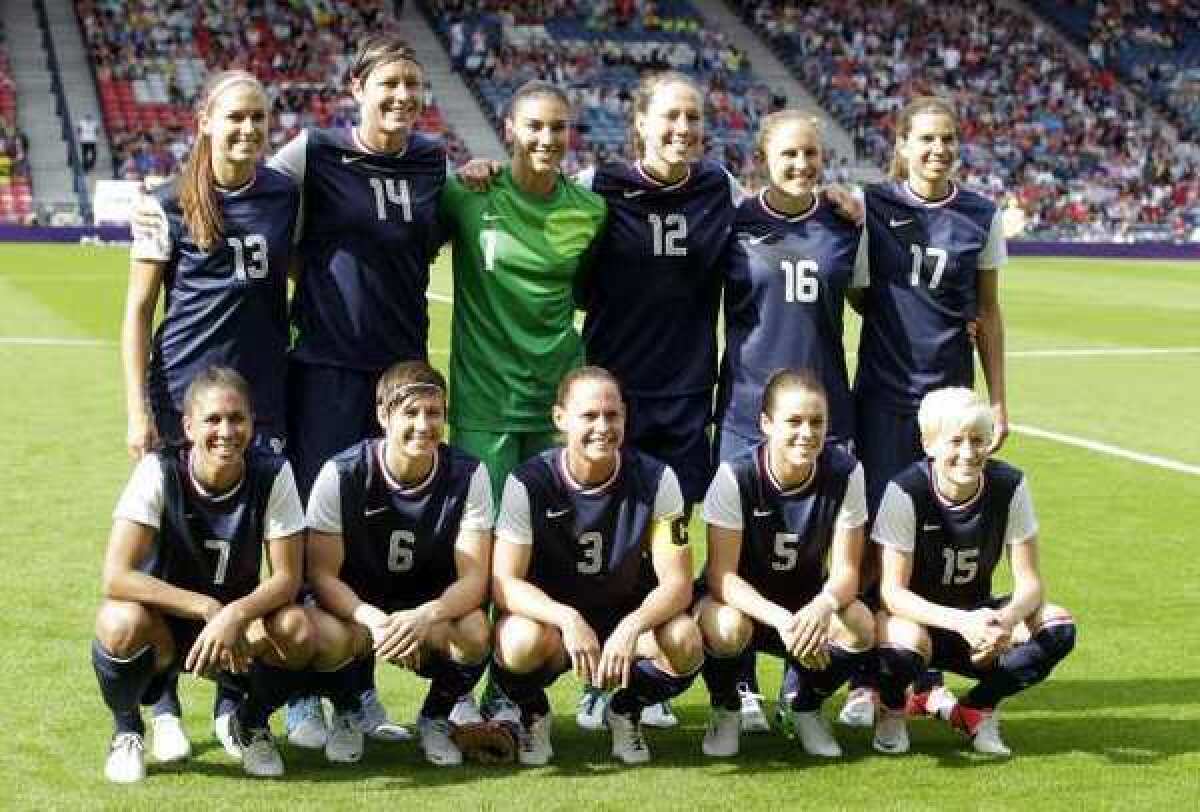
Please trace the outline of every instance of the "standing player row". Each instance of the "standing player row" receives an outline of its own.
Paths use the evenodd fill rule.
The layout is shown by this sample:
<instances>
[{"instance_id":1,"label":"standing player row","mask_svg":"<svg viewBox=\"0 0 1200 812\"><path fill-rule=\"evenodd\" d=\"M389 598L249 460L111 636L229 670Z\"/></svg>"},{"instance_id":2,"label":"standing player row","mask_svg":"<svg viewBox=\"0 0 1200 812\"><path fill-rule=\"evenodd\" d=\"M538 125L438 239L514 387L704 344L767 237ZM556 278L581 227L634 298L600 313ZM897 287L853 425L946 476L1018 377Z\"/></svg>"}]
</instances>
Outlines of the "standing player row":
<instances>
[{"instance_id":1,"label":"standing player row","mask_svg":"<svg viewBox=\"0 0 1200 812\"><path fill-rule=\"evenodd\" d=\"M738 753L737 654L757 649L785 659L786 711L807 754L834 758L842 753L820 713L822 702L870 659L882 659L885 713L876 727L875 748L889 754L908 750L903 691L925 664L949 668L979 681L944 717L984 753L1006 755L995 712L999 701L1043 680L1072 648L1075 628L1068 613L1047 603L1037 565L1037 524L1024 475L989 457L994 421L986 404L966 388L940 389L923 399L919 419L929 460L912 465L892 480L872 536L884 549L884 607L874 618L857 596L866 514L863 469L842 447L825 441L829 407L822 385L811 372L784 370L769 380L758 417L765 439L721 466L705 498L709 559L703 587L695 594L680 482L668 465L625 445L626 406L614 376L597 366L573 370L560 383L552 416L566 443L533 456L509 475L495 528L485 465L441 442L447 413L445 379L422 361L389 368L377 386L377 417L385 436L356 443L324 464L303 517L289 463L251 446L254 415L247 383L225 367L203 370L186 390L182 422L190 447L154 452L140 462L115 511L92 659L116 727L105 772L116 783L145 778L144 730L140 709L175 669L211 677L244 691L228 745L252 776L278 776L285 769L266 718L296 690L326 695L336 708L325 752L331 762L357 762L364 750L357 690L344 674L375 655L431 681L417 721L423 751L435 766L461 764L460 742L479 727L450 722L451 707L480 679L490 650L496 682L513 704L493 715L488 731L515 736L519 762L539 766L554 757L547 686L567 670L597 689L615 690L604 711L615 758L629 765L651 760L639 721L643 707L681 694L702 669L714 710L701 750L713 757ZM1005 598L991 595L991 577L1005 555L1011 562L1015 591ZM317 600L304 608L292 603L306 570ZM489 591L499 612L494 630L484 611ZM259 581L264 551L270 576Z\"/></svg>"}]
</instances>

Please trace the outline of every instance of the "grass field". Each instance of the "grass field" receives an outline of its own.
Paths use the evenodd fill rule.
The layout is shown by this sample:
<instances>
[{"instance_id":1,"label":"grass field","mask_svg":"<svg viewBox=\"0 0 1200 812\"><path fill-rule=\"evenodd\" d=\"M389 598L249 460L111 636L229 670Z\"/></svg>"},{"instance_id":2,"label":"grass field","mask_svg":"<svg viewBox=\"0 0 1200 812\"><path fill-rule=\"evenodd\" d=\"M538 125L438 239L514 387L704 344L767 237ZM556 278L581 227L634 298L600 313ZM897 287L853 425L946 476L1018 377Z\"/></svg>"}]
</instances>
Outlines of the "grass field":
<instances>
[{"instance_id":1,"label":"grass field","mask_svg":"<svg viewBox=\"0 0 1200 812\"><path fill-rule=\"evenodd\" d=\"M1200 264L1017 260L1004 273L1012 417L1021 425L1183 463L1182 471L1017 432L1003 455L1028 471L1041 524L1043 568L1052 599L1073 609L1080 624L1079 648L1049 682L1006 704L1003 729L1017 756L1001 763L977 758L953 734L929 722L913 723L914 754L894 760L873 754L866 731L840 731L847 758L818 765L782 736L744 737L742 757L729 763L705 762L698 749L708 706L700 686L677 702L682 728L650 734L654 764L633 771L609 761L607 737L577 731L573 723L575 686L566 678L555 688L557 762L543 770L427 768L414 745L371 745L363 762L352 769L330 769L320 755L283 748L289 772L282 782L252 782L227 760L209 732L210 687L185 679L184 700L197 755L181 769L152 768L147 782L132 788L109 787L100 775L110 726L87 656L110 511L128 474L116 340L124 293L126 254L120 249L5 245L0 248L0 483L0 630L6 651L0 660L1 808L327 808L359 807L576 809L825 807L924 808L1185 808L1200 796L1200 651L1194 629L1200 606L1200 438L1194 405L1200 398ZM419 700L415 681L393 670L381 672L381 689L395 716L410 718ZM433 301L432 359L445 364L449 305ZM773 697L779 674L777 664L764 660L764 690ZM450 291L443 262L432 285L437 293Z\"/></svg>"}]
</instances>

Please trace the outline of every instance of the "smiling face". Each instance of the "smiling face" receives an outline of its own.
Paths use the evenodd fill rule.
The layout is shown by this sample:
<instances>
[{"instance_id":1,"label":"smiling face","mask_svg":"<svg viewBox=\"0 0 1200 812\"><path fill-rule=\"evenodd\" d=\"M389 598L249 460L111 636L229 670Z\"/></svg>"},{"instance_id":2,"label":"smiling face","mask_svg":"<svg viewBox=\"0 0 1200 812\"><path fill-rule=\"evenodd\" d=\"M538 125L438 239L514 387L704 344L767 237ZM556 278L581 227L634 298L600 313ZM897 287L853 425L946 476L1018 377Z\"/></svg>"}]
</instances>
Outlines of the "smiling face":
<instances>
[{"instance_id":1,"label":"smiling face","mask_svg":"<svg viewBox=\"0 0 1200 812\"><path fill-rule=\"evenodd\" d=\"M423 110L424 78L420 66L406 59L397 59L377 65L364 77L353 77L350 83L351 93L359 106L363 139L371 144L384 141L405 141Z\"/></svg>"},{"instance_id":2,"label":"smiling face","mask_svg":"<svg viewBox=\"0 0 1200 812\"><path fill-rule=\"evenodd\" d=\"M624 439L625 421L625 406L618 389L611 381L585 378L574 382L563 405L554 406L553 416L556 427L565 435L569 461L575 474L577 464L581 469L595 466L604 467L615 462Z\"/></svg>"},{"instance_id":3,"label":"smiling face","mask_svg":"<svg viewBox=\"0 0 1200 812\"><path fill-rule=\"evenodd\" d=\"M240 470L253 433L253 415L247 401L236 389L226 386L212 386L190 400L182 421L185 435L192 444L194 460L198 470L212 472Z\"/></svg>"},{"instance_id":4,"label":"smiling face","mask_svg":"<svg viewBox=\"0 0 1200 812\"><path fill-rule=\"evenodd\" d=\"M943 495L956 499L973 494L977 490L993 437L993 426L989 414L984 411L945 418L935 437L925 439L926 451L932 458L936 484Z\"/></svg>"},{"instance_id":5,"label":"smiling face","mask_svg":"<svg viewBox=\"0 0 1200 812\"><path fill-rule=\"evenodd\" d=\"M810 122L798 119L789 119L775 126L768 134L763 145L770 183L776 190L792 198L807 198L813 194L820 180L823 169L823 153L818 132Z\"/></svg>"},{"instance_id":6,"label":"smiling face","mask_svg":"<svg viewBox=\"0 0 1200 812\"><path fill-rule=\"evenodd\" d=\"M506 121L506 130L512 142L514 164L538 174L557 173L563 160L568 143L571 118L570 108L563 100L554 95L538 93L519 100L514 107L511 115Z\"/></svg>"},{"instance_id":7,"label":"smiling face","mask_svg":"<svg viewBox=\"0 0 1200 812\"><path fill-rule=\"evenodd\" d=\"M662 177L673 176L699 153L703 137L703 102L697 90L686 82L663 82L656 87L643 112L636 114L634 124L643 145L642 163L649 169Z\"/></svg>"},{"instance_id":8,"label":"smiling face","mask_svg":"<svg viewBox=\"0 0 1200 812\"><path fill-rule=\"evenodd\" d=\"M900 140L898 148L907 168L907 177L915 189L942 192L946 190L957 166L959 154L959 141L957 125L952 117L941 111L921 112L913 116L908 135Z\"/></svg>"},{"instance_id":9,"label":"smiling face","mask_svg":"<svg viewBox=\"0 0 1200 812\"><path fill-rule=\"evenodd\" d=\"M405 397L389 409L381 407L378 417L385 430L389 451L413 459L421 458L433 454L444 435L446 416L445 398L437 387L428 387Z\"/></svg>"},{"instance_id":10,"label":"smiling face","mask_svg":"<svg viewBox=\"0 0 1200 812\"><path fill-rule=\"evenodd\" d=\"M200 114L198 124L201 131L211 139L213 165L222 164L243 170L254 165L261 157L267 141L267 100L258 83L247 80L233 82L220 91Z\"/></svg>"},{"instance_id":11,"label":"smiling face","mask_svg":"<svg viewBox=\"0 0 1200 812\"><path fill-rule=\"evenodd\" d=\"M785 487L799 483L809 472L824 444L827 429L828 409L825 396L819 392L800 386L792 386L775 394L770 412L760 415L760 427L767 440L767 448L773 471Z\"/></svg>"}]
</instances>

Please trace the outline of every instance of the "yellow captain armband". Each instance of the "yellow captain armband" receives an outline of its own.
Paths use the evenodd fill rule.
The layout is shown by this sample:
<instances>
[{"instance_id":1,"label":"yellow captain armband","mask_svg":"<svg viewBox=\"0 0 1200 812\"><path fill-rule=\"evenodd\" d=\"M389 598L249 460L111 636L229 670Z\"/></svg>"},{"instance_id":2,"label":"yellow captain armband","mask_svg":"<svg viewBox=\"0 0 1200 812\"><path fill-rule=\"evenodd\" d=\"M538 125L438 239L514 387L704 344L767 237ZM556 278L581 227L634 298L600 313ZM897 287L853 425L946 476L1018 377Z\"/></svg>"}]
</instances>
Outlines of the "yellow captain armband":
<instances>
[{"instance_id":1,"label":"yellow captain armband","mask_svg":"<svg viewBox=\"0 0 1200 812\"><path fill-rule=\"evenodd\" d=\"M684 548L688 546L690 542L688 524L686 516L678 516L671 519L657 520L653 523L651 531L651 542L652 548L656 549L660 546Z\"/></svg>"}]
</instances>

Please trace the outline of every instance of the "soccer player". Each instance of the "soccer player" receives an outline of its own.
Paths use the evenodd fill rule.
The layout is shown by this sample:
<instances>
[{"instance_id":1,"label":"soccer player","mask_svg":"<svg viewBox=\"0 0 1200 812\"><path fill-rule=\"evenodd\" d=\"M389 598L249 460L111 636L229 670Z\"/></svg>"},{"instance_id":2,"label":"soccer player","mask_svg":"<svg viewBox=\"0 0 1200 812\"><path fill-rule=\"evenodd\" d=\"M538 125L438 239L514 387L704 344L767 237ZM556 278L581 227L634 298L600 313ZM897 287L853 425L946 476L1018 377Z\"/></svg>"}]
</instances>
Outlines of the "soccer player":
<instances>
[{"instance_id":1,"label":"soccer player","mask_svg":"<svg viewBox=\"0 0 1200 812\"><path fill-rule=\"evenodd\" d=\"M979 680L961 701L930 709L971 738L975 750L987 754L1010 755L999 733L997 706L1002 700L1044 680L1075 645L1075 624L1067 610L1047 602L1038 564L1037 524L1026 478L1017 468L988 457L995 446L995 408L969 389L953 387L933 391L923 398L918 415L922 441L929 458L908 467L889 482L872 530L872 540L882 548L882 612L879 620L883 711L876 726L874 747L884 753L902 753L910 749L905 720L905 688L927 667L945 669ZM992 576L1002 558L1008 557L1014 589L1007 597L992 596Z\"/></svg>"},{"instance_id":2,"label":"soccer player","mask_svg":"<svg viewBox=\"0 0 1200 812\"><path fill-rule=\"evenodd\" d=\"M866 515L862 466L838 444L825 442L829 410L823 385L811 371L782 370L769 377L762 395L759 424L765 440L720 465L702 508L709 532L706 575L709 591L695 609L708 653L704 671L714 711L701 748L706 755L725 758L739 752L740 702L736 687L741 655L747 651L763 651L785 659L784 694L804 751L812 755L837 758L842 752L820 713L821 703L875 655L873 617L856 597Z\"/></svg>"},{"instance_id":3,"label":"soccer player","mask_svg":"<svg viewBox=\"0 0 1200 812\"><path fill-rule=\"evenodd\" d=\"M452 239L454 288L450 381L454 395L449 415L453 444L483 461L492 479L493 493L497 498L509 472L519 463L557 442L551 419L555 381L582 362L581 342L573 323L573 290L592 243L604 224L607 209L603 200L560 174L571 124L571 108L564 91L548 82L532 81L521 86L513 96L505 125L512 151L510 165L503 167L485 191L473 191L452 178L446 185L439 210Z\"/></svg>"},{"instance_id":4,"label":"soccer player","mask_svg":"<svg viewBox=\"0 0 1200 812\"><path fill-rule=\"evenodd\" d=\"M230 365L252 383L255 408L254 443L279 454L282 450L286 431L287 276L299 203L298 190L287 176L258 164L266 141L268 104L263 86L248 72L234 71L213 74L199 98L196 140L180 178L157 189L146 201L146 212L135 231L121 343L128 417L127 444L135 460L161 445L185 445L181 415L185 389L196 374L211 364ZM154 710L159 740L166 741L168 729L174 728L179 750L187 750L175 684L169 679ZM219 737L229 742L229 725L237 696L220 683L213 709ZM151 341L151 329L160 292L165 300L163 317Z\"/></svg>"},{"instance_id":5,"label":"soccer player","mask_svg":"<svg viewBox=\"0 0 1200 812\"><path fill-rule=\"evenodd\" d=\"M876 510L887 482L908 465L924 458L916 416L922 396L944 386L972 386L974 369L970 323L978 325L975 341L994 413L994 440L997 450L1008 433L1003 345L1004 333L998 294L998 275L1007 258L1001 214L993 202L959 185L955 179L960 150L958 118L950 102L933 96L914 98L899 114L891 180L865 189L866 226L858 257L858 267L868 271L869 283L862 295L863 320L855 384L856 452L864 464L869 510ZM950 700L935 674L919 681L912 709L917 712ZM853 692L843 713L843 721L870 725L873 697L868 689Z\"/></svg>"},{"instance_id":6,"label":"soccer player","mask_svg":"<svg viewBox=\"0 0 1200 812\"><path fill-rule=\"evenodd\" d=\"M566 447L549 449L524 463L508 478L497 523L492 595L502 613L496 627L493 679L519 710L519 761L528 765L546 764L552 756L550 706L544 689L565 671L573 669L580 682L616 692L604 710L614 757L629 765L651 759L640 729L640 710L684 692L703 662L703 648L698 628L686 611L692 596L692 567L679 484L669 466L624 445L625 406L615 377L599 367L584 367L566 375L558 388L553 421L566 437Z\"/></svg>"},{"instance_id":7,"label":"soccer player","mask_svg":"<svg viewBox=\"0 0 1200 812\"><path fill-rule=\"evenodd\" d=\"M190 448L169 447L142 457L116 507L104 565L103 602L97 616L92 658L101 692L113 715L116 730L104 771L112 782L129 783L144 779L144 726L138 704L158 693L167 675L180 669L226 682L246 673L249 693L239 709L233 739L246 772L260 776L281 776L284 767L271 737L266 718L293 688L295 671L306 666L312 652L312 634L303 610L291 604L301 584L304 518L289 464L280 456L251 450L254 420L248 383L232 369L211 366L196 375L184 394L182 427ZM154 727L154 753L159 762L186 759L191 749L168 728L164 741L157 718ZM259 580L265 549L269 575Z\"/></svg>"},{"instance_id":8,"label":"soccer player","mask_svg":"<svg viewBox=\"0 0 1200 812\"><path fill-rule=\"evenodd\" d=\"M463 756L452 740L448 716L459 697L469 693L483 672L490 649L491 628L482 607L488 593L493 517L490 483L486 468L476 459L441 442L446 418L446 384L440 373L421 360L396 364L383 373L377 386L377 414L385 437L362 440L329 460L318 475L308 506L307 572L321 609L310 610L318 630L316 667L331 672L371 653L432 681L417 721L422 747L430 763L441 766L461 764ZM334 761L357 761L362 754L362 734L354 721L359 697L336 687L332 693L336 714L325 752Z\"/></svg>"}]
</instances>

